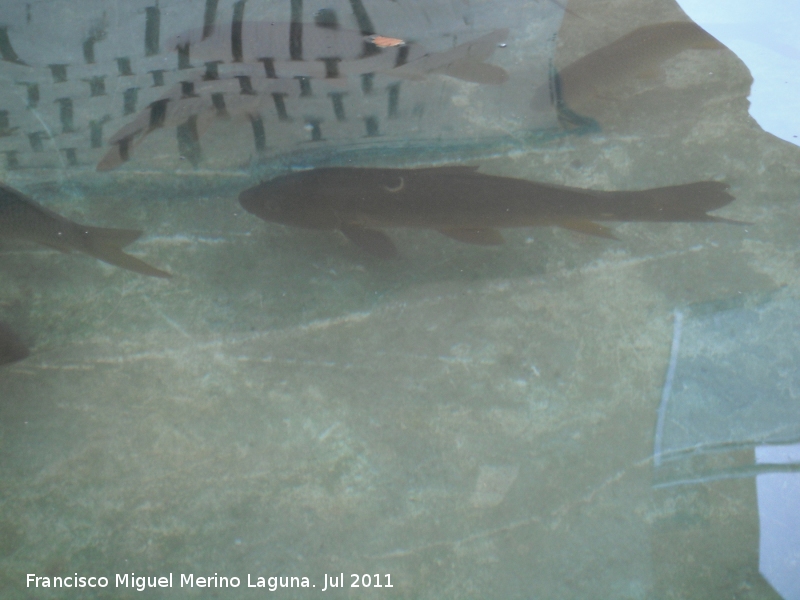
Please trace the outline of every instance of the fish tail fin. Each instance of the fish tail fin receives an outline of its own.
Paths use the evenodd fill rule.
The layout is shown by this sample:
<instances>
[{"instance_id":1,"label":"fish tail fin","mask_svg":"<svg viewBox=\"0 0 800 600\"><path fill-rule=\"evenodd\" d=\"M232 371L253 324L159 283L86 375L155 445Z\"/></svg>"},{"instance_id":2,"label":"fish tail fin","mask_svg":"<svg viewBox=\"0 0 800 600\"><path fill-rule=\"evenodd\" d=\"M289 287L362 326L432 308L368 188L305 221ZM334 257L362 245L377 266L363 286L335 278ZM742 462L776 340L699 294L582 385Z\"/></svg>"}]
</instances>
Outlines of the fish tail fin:
<instances>
[{"instance_id":1,"label":"fish tail fin","mask_svg":"<svg viewBox=\"0 0 800 600\"><path fill-rule=\"evenodd\" d=\"M723 182L713 181L704 181L686 184L626 192L609 192L608 214L604 215L604 220L678 222L728 221L706 213L729 204L736 198L728 192L729 186Z\"/></svg>"},{"instance_id":2,"label":"fish tail fin","mask_svg":"<svg viewBox=\"0 0 800 600\"><path fill-rule=\"evenodd\" d=\"M395 67L388 71L393 76L410 79L420 78L429 73L434 72L443 73L452 77L476 83L495 84L500 84L508 80L508 74L503 68L483 62L493 54L498 44L507 38L509 29L497 29L469 42L464 43L444 52L427 54L401 66Z\"/></svg>"},{"instance_id":3,"label":"fish tail fin","mask_svg":"<svg viewBox=\"0 0 800 600\"><path fill-rule=\"evenodd\" d=\"M140 238L143 231L135 230L81 226L81 230L86 232L87 238L82 250L88 254L104 262L145 275L166 278L172 277L170 273L158 269L131 255L125 253L122 249Z\"/></svg>"},{"instance_id":4,"label":"fish tail fin","mask_svg":"<svg viewBox=\"0 0 800 600\"><path fill-rule=\"evenodd\" d=\"M706 213L725 206L731 203L736 198L728 192L729 184L717 181L704 181L661 188L657 188L652 191L657 201L672 200L662 207L659 201L659 208L673 213L677 220L681 217L688 221L705 221L719 219Z\"/></svg>"}]
</instances>

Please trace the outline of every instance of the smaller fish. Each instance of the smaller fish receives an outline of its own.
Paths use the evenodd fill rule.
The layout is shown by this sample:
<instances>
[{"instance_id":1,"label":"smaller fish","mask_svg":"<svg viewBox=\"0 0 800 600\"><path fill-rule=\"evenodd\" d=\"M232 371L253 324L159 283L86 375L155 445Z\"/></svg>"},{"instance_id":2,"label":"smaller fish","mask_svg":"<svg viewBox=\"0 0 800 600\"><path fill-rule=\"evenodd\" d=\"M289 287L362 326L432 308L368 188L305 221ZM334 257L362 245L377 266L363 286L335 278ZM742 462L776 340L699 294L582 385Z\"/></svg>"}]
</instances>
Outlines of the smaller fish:
<instances>
[{"instance_id":1,"label":"smaller fish","mask_svg":"<svg viewBox=\"0 0 800 600\"><path fill-rule=\"evenodd\" d=\"M136 115L108 139L109 148L96 166L98 171L112 170L130 159L133 151L154 130L185 125L194 142L198 142L215 120L251 119L262 112L274 114L278 119L287 119L277 111L275 96L292 103L303 95L298 78L318 79L339 90L360 80L356 77L369 73L382 73L401 80L419 81L431 74L444 75L475 83L497 85L507 82L508 74L502 67L485 62L508 35L509 29L497 29L441 52L428 52L418 43L377 35L363 36L360 32L315 26L307 31L302 54L310 59L292 58L292 33L291 23L253 22L242 24L243 48L231 49L230 39L220 30L207 38L202 38L202 30L194 30L172 39L167 45L171 48L191 48L192 61L203 60L209 65L233 61L228 67L236 70L211 77L198 73L175 86ZM365 52L365 45L373 50Z\"/></svg>"},{"instance_id":2,"label":"smaller fish","mask_svg":"<svg viewBox=\"0 0 800 600\"><path fill-rule=\"evenodd\" d=\"M5 323L0 320L0 365L8 364L22 360L29 355L29 351L25 344L13 330Z\"/></svg>"},{"instance_id":3,"label":"smaller fish","mask_svg":"<svg viewBox=\"0 0 800 600\"><path fill-rule=\"evenodd\" d=\"M22 193L4 184L0 184L0 236L31 241L65 252L78 251L88 254L104 262L145 275L168 278L172 275L123 252L122 249L137 240L144 232L135 230L92 227L73 222L38 204Z\"/></svg>"},{"instance_id":4,"label":"smaller fish","mask_svg":"<svg viewBox=\"0 0 800 600\"><path fill-rule=\"evenodd\" d=\"M557 226L595 236L614 238L611 230L595 221L704 222L739 223L706 212L727 205L734 199L725 183L709 181L635 191L599 191L555 185L478 173L477 167L451 166L413 169L330 167L291 173L262 183L241 193L238 199L245 210L267 221L311 229L340 231L357 246L381 258L397 257L397 248L381 228L405 227L434 229L455 240L476 244L495 245L504 241L498 228L544 226Z\"/></svg>"},{"instance_id":5,"label":"smaller fish","mask_svg":"<svg viewBox=\"0 0 800 600\"><path fill-rule=\"evenodd\" d=\"M508 75L501 67L481 63L492 55L497 47L508 35L509 29L493 30L473 40L443 51L430 52L417 42L377 34L365 35L359 31L308 23L285 23L269 21L245 21L239 24L236 36L229 35L229 28L218 27L210 36L205 36L205 29L189 30L167 40L165 46L172 50L183 50L197 63L210 63L258 66L257 71L268 78L289 79L298 76L323 79L331 79L376 72L409 79L423 79L426 74L436 71L479 83L502 83ZM449 68L454 65L454 72L450 73Z\"/></svg>"}]
</instances>

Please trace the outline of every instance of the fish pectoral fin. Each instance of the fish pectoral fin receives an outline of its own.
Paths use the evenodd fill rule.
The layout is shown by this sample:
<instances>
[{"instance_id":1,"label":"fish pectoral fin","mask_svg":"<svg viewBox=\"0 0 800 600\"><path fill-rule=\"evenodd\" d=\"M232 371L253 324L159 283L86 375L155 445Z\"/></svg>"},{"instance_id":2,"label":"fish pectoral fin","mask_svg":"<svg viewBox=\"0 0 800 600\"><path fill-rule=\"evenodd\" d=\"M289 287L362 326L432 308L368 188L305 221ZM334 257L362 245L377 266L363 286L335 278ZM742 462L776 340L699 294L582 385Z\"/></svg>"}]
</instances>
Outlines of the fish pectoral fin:
<instances>
[{"instance_id":1,"label":"fish pectoral fin","mask_svg":"<svg viewBox=\"0 0 800 600\"><path fill-rule=\"evenodd\" d=\"M88 254L104 262L135 272L145 275L166 278L173 277L170 273L158 269L133 256L124 253L121 249L136 240L142 235L141 231L135 230L79 226L85 231L88 238L86 243L82 250Z\"/></svg>"},{"instance_id":2,"label":"fish pectoral fin","mask_svg":"<svg viewBox=\"0 0 800 600\"><path fill-rule=\"evenodd\" d=\"M373 255L383 259L390 259L398 257L398 252L396 247L389 237L383 232L352 224L342 224L340 227L341 232L355 245Z\"/></svg>"},{"instance_id":3,"label":"fish pectoral fin","mask_svg":"<svg viewBox=\"0 0 800 600\"><path fill-rule=\"evenodd\" d=\"M461 242L482 245L496 245L503 244L505 240L502 235L497 229L491 228L442 228L437 230L446 236Z\"/></svg>"},{"instance_id":4,"label":"fish pectoral fin","mask_svg":"<svg viewBox=\"0 0 800 600\"><path fill-rule=\"evenodd\" d=\"M588 220L582 219L575 219L573 220L567 220L559 221L553 224L559 227L580 233L610 239L618 240L610 228Z\"/></svg>"},{"instance_id":5,"label":"fish pectoral fin","mask_svg":"<svg viewBox=\"0 0 800 600\"><path fill-rule=\"evenodd\" d=\"M496 85L504 83L508 78L508 73L501 67L471 59L465 59L451 63L437 71L452 77L465 81L482 84L489 84Z\"/></svg>"}]
</instances>

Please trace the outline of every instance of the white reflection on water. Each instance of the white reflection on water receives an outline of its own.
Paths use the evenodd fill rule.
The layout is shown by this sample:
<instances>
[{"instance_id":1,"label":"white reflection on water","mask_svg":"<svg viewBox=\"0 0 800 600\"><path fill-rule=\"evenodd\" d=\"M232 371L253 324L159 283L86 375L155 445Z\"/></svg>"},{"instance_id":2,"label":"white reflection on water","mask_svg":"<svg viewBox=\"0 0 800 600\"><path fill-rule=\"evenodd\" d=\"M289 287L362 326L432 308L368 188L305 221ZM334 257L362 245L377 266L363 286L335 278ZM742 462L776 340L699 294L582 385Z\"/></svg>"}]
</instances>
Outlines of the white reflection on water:
<instances>
[{"instance_id":1,"label":"white reflection on water","mask_svg":"<svg viewBox=\"0 0 800 600\"><path fill-rule=\"evenodd\" d=\"M800 599L800 473L773 473L761 474L756 477L760 530L759 559L759 571L781 595L786 600ZM800 460L800 444L775 446L761 446L756 448L755 455L757 464L797 464Z\"/></svg>"},{"instance_id":2,"label":"white reflection on water","mask_svg":"<svg viewBox=\"0 0 800 600\"><path fill-rule=\"evenodd\" d=\"M763 129L786 141L800 146L800 116L796 110L797 102L800 97L800 14L795 3L778 0L766 0L756 3L745 0L678 0L681 6L691 18L734 52L749 67L754 79L749 99L751 103L749 111Z\"/></svg>"}]
</instances>

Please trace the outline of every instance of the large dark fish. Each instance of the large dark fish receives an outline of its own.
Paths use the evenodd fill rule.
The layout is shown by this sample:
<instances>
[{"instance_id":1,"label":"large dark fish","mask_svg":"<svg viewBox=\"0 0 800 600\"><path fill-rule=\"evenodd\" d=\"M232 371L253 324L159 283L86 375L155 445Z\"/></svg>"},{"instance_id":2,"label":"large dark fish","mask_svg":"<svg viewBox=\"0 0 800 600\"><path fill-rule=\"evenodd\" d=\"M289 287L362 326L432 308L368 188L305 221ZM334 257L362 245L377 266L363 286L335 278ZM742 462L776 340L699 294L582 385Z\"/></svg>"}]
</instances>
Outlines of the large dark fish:
<instances>
[{"instance_id":1,"label":"large dark fish","mask_svg":"<svg viewBox=\"0 0 800 600\"><path fill-rule=\"evenodd\" d=\"M3 365L19 361L25 358L29 355L28 349L16 333L12 330L4 323L0 320L0 365Z\"/></svg>"},{"instance_id":2,"label":"large dark fish","mask_svg":"<svg viewBox=\"0 0 800 600\"><path fill-rule=\"evenodd\" d=\"M142 235L142 231L93 227L76 223L57 214L41 206L20 192L4 184L0 184L0 237L7 237L28 240L65 252L73 250L83 252L107 263L146 275L161 277L172 277L169 273L160 270L122 251L124 247L132 243Z\"/></svg>"},{"instance_id":3,"label":"large dark fish","mask_svg":"<svg viewBox=\"0 0 800 600\"><path fill-rule=\"evenodd\" d=\"M547 184L513 178L481 174L476 167L457 166L415 169L325 168L291 173L262 183L241 193L239 199L244 209L265 220L305 228L340 231L358 246L382 258L397 256L395 245L379 228L408 227L433 229L459 241L480 244L498 244L504 241L497 228L553 225L589 234L613 238L610 230L594 221L733 222L706 213L730 203L733 199L725 183L710 181L636 191L598 191Z\"/></svg>"}]
</instances>

